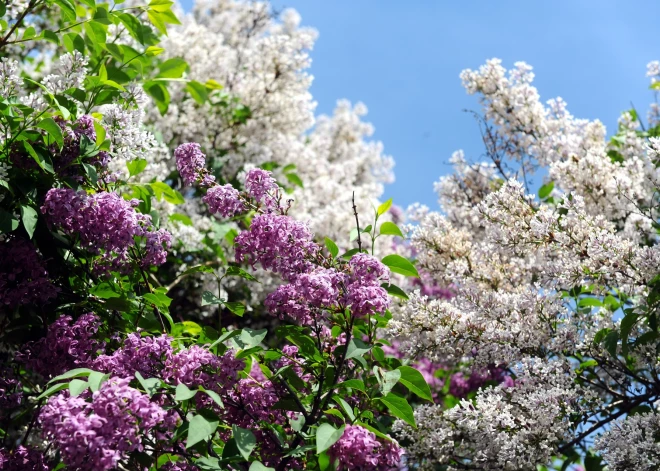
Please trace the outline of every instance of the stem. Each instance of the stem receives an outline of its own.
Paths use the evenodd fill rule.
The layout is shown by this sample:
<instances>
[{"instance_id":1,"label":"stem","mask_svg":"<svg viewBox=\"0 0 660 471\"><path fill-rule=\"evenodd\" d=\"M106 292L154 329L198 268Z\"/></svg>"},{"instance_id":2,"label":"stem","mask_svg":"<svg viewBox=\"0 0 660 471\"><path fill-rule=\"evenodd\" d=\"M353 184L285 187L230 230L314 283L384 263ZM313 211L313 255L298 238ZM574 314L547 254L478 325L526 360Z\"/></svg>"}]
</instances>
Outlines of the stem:
<instances>
[{"instance_id":1,"label":"stem","mask_svg":"<svg viewBox=\"0 0 660 471\"><path fill-rule=\"evenodd\" d=\"M355 203L355 193L353 190L352 201L352 206L356 222L357 228L357 239L359 251L362 252L362 245L360 232L360 228L357 210Z\"/></svg>"},{"instance_id":2,"label":"stem","mask_svg":"<svg viewBox=\"0 0 660 471\"><path fill-rule=\"evenodd\" d=\"M39 0L32 0L28 5L16 22L11 28L5 36L0 41L0 49L4 47L4 46L8 44L9 37L11 36L27 15L37 4Z\"/></svg>"}]
</instances>

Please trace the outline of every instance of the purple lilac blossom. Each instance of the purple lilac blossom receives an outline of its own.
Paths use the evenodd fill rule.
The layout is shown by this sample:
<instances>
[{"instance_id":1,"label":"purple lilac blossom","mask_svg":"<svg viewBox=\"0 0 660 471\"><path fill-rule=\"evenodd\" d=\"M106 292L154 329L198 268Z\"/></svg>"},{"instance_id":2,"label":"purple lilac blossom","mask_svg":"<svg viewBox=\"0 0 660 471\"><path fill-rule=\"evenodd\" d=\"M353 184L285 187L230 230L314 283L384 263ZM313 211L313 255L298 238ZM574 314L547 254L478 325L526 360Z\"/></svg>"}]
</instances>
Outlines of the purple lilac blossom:
<instances>
[{"instance_id":1,"label":"purple lilac blossom","mask_svg":"<svg viewBox=\"0 0 660 471\"><path fill-rule=\"evenodd\" d=\"M22 305L33 304L47 304L49 300L55 298L59 289L55 287L49 279L42 260L35 247L28 241L18 238L14 238L0 243L0 304L12 309Z\"/></svg>"},{"instance_id":2,"label":"purple lilac blossom","mask_svg":"<svg viewBox=\"0 0 660 471\"><path fill-rule=\"evenodd\" d=\"M506 380L510 376L506 375L506 371L502 368L492 366L487 368L472 371L468 377L460 372L453 375L450 380L449 393L456 397L465 397L471 392L477 390L489 382L502 383L508 384Z\"/></svg>"},{"instance_id":3,"label":"purple lilac blossom","mask_svg":"<svg viewBox=\"0 0 660 471\"><path fill-rule=\"evenodd\" d=\"M177 168L185 184L191 186L197 183L206 187L210 186L215 182L215 178L211 175L209 175L206 169L206 163L205 156L201 151L199 143L185 143L178 146L174 153L176 160Z\"/></svg>"},{"instance_id":4,"label":"purple lilac blossom","mask_svg":"<svg viewBox=\"0 0 660 471\"><path fill-rule=\"evenodd\" d=\"M76 192L70 188L50 189L41 210L47 217L50 224L71 235L78 235L82 247L93 253L101 255L101 259L95 262L95 269L100 272L115 270L126 271L130 265L130 251L135 245L135 236L147 237L147 254L142 263L162 264L166 258L165 248L171 243L171 236L163 230L153 230L150 216L139 213L133 208L139 204L138 200L126 201L116 193L104 192L88 195L84 192Z\"/></svg>"},{"instance_id":5,"label":"purple lilac blossom","mask_svg":"<svg viewBox=\"0 0 660 471\"><path fill-rule=\"evenodd\" d=\"M381 470L397 469L404 451L394 441L385 443L379 441L373 433L361 426L347 425L342 436L327 452L332 460L338 460L337 470L367 471L376 469Z\"/></svg>"},{"instance_id":6,"label":"purple lilac blossom","mask_svg":"<svg viewBox=\"0 0 660 471\"><path fill-rule=\"evenodd\" d=\"M71 316L62 316L49 326L46 336L34 342L27 343L16 355L16 361L23 364L28 368L46 378L56 376L74 368L91 367L97 353L103 350L105 344L95 338L102 324L98 316L92 313L88 313L81 316L74 322Z\"/></svg>"},{"instance_id":7,"label":"purple lilac blossom","mask_svg":"<svg viewBox=\"0 0 660 471\"><path fill-rule=\"evenodd\" d=\"M229 389L238 381L238 372L246 366L243 360L234 358L235 351L229 349L223 356L218 356L203 347L193 345L176 353L168 360L162 373L164 379L174 384L184 384L190 388L196 388L200 386L217 391Z\"/></svg>"},{"instance_id":8,"label":"purple lilac blossom","mask_svg":"<svg viewBox=\"0 0 660 471\"><path fill-rule=\"evenodd\" d=\"M80 155L80 148L83 134L94 144L97 136L94 126L94 118L89 115L83 115L75 122L71 124L59 117L54 118L61 129L64 137L64 145L61 152L57 153L57 149L53 148L53 153L57 155L54 160L55 168L58 173L69 175L74 171L71 165ZM91 163L104 167L108 164L110 157L107 152L102 151L89 159Z\"/></svg>"},{"instance_id":9,"label":"purple lilac blossom","mask_svg":"<svg viewBox=\"0 0 660 471\"><path fill-rule=\"evenodd\" d=\"M229 184L225 185L217 185L209 188L206 194L202 199L209 207L209 211L213 214L219 214L226 218L232 217L246 210L245 207L240 198L239 192Z\"/></svg>"},{"instance_id":10,"label":"purple lilac blossom","mask_svg":"<svg viewBox=\"0 0 660 471\"><path fill-rule=\"evenodd\" d=\"M172 235L164 229L154 230L146 233L145 251L143 255L141 262L142 267L156 266L164 264L167 259L167 251L171 248L172 242Z\"/></svg>"},{"instance_id":11,"label":"purple lilac blossom","mask_svg":"<svg viewBox=\"0 0 660 471\"><path fill-rule=\"evenodd\" d=\"M253 219L249 230L241 232L235 239L236 249L236 261L240 263L246 262L253 266L257 263L261 264L263 268L280 274L285 280L290 281L297 275L313 270L313 264L307 259L316 255L320 249L312 240L312 234L307 225L287 216L270 214L260 214Z\"/></svg>"},{"instance_id":12,"label":"purple lilac blossom","mask_svg":"<svg viewBox=\"0 0 660 471\"><path fill-rule=\"evenodd\" d=\"M42 452L22 446L18 446L17 448L11 451L0 447L0 470L5 471L49 471L50 469Z\"/></svg>"},{"instance_id":13,"label":"purple lilac blossom","mask_svg":"<svg viewBox=\"0 0 660 471\"><path fill-rule=\"evenodd\" d=\"M4 366L3 368L0 368L0 419L4 419L10 415L14 409L18 407L23 403L24 397L23 388L21 382L16 377L13 370ZM4 469L0 465L0 470Z\"/></svg>"},{"instance_id":14,"label":"purple lilac blossom","mask_svg":"<svg viewBox=\"0 0 660 471\"><path fill-rule=\"evenodd\" d=\"M94 369L110 373L114 376L128 378L132 378L137 371L145 378L157 377L165 364L171 360L173 353L172 338L166 335L156 336L142 336L138 333L131 333L126 338L121 348L109 355L100 355L94 362Z\"/></svg>"},{"instance_id":15,"label":"purple lilac blossom","mask_svg":"<svg viewBox=\"0 0 660 471\"><path fill-rule=\"evenodd\" d=\"M380 284L389 282L389 269L374 257L366 254L361 253L356 255L349 261L349 266L351 270L346 283L346 288L345 303L351 307L351 311L355 316L363 317L371 313L378 313L383 312L389 307L390 301L389 297L385 289Z\"/></svg>"},{"instance_id":16,"label":"purple lilac blossom","mask_svg":"<svg viewBox=\"0 0 660 471\"><path fill-rule=\"evenodd\" d=\"M265 205L268 210L273 210L278 208L278 201L277 196L279 192L279 188L275 180L271 175L271 172L259 168L255 168L248 171L245 180L245 188L247 192L252 198Z\"/></svg>"},{"instance_id":17,"label":"purple lilac blossom","mask_svg":"<svg viewBox=\"0 0 660 471\"><path fill-rule=\"evenodd\" d=\"M146 435L152 429L166 420L167 414L160 406L152 402L148 396L129 386L129 379L110 378L99 390L91 394L91 402L88 393L72 398L67 391L51 397L40 413L40 420L45 438L54 442L57 446L65 463L69 466L81 471L104 471L114 468L133 451L143 451L141 435Z\"/></svg>"},{"instance_id":18,"label":"purple lilac blossom","mask_svg":"<svg viewBox=\"0 0 660 471\"><path fill-rule=\"evenodd\" d=\"M335 269L318 268L311 272L299 275L292 283L279 286L276 291L269 294L265 301L265 305L271 314L278 315L281 319L285 315L290 317L302 324L312 324L314 319L312 315L314 308L318 314L326 307L333 306L338 304L339 287L342 277Z\"/></svg>"}]
</instances>

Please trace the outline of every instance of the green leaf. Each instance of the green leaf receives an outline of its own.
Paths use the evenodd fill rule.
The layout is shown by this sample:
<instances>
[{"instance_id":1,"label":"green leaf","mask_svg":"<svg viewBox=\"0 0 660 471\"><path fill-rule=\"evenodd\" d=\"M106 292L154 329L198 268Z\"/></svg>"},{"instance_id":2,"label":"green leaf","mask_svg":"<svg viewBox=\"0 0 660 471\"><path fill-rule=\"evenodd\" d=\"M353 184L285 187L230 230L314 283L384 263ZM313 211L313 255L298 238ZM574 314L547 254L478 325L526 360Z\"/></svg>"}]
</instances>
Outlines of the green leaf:
<instances>
[{"instance_id":1,"label":"green leaf","mask_svg":"<svg viewBox=\"0 0 660 471\"><path fill-rule=\"evenodd\" d=\"M189 423L186 445L186 449L188 449L196 444L209 438L216 430L219 424L219 419L216 417L212 417L211 414L198 414L198 415L193 416ZM204 416L207 415L208 418Z\"/></svg>"},{"instance_id":2,"label":"green leaf","mask_svg":"<svg viewBox=\"0 0 660 471\"><path fill-rule=\"evenodd\" d=\"M386 283L384 283L380 286L383 288L392 296L393 296L406 300L410 299L409 298L408 296L402 289L395 285Z\"/></svg>"},{"instance_id":3,"label":"green leaf","mask_svg":"<svg viewBox=\"0 0 660 471\"><path fill-rule=\"evenodd\" d=\"M398 236L404 238L404 236L400 229L396 224L392 222L387 221L383 222L380 228L380 235L389 235Z\"/></svg>"},{"instance_id":4,"label":"green leaf","mask_svg":"<svg viewBox=\"0 0 660 471\"><path fill-rule=\"evenodd\" d=\"M126 163L130 177L140 174L146 167L147 165L147 159L136 159Z\"/></svg>"},{"instance_id":5,"label":"green leaf","mask_svg":"<svg viewBox=\"0 0 660 471\"><path fill-rule=\"evenodd\" d=\"M328 449L340 439L344 432L345 426L346 425L342 425L339 429L335 429L335 427L328 423L324 423L319 426L316 433L316 444L317 454L321 453Z\"/></svg>"},{"instance_id":6,"label":"green leaf","mask_svg":"<svg viewBox=\"0 0 660 471\"><path fill-rule=\"evenodd\" d=\"M353 338L349 343L347 347L346 358L347 359L355 358L362 355L367 352L372 348L361 340Z\"/></svg>"},{"instance_id":7,"label":"green leaf","mask_svg":"<svg viewBox=\"0 0 660 471\"><path fill-rule=\"evenodd\" d=\"M589 297L585 297L580 299L578 303L578 307L601 307L603 306L603 302L598 299Z\"/></svg>"},{"instance_id":8,"label":"green leaf","mask_svg":"<svg viewBox=\"0 0 660 471\"><path fill-rule=\"evenodd\" d=\"M93 371L89 376L87 381L92 392L95 392L99 390L101 386L110 376L109 374L105 374L101 372Z\"/></svg>"},{"instance_id":9,"label":"green leaf","mask_svg":"<svg viewBox=\"0 0 660 471\"><path fill-rule=\"evenodd\" d=\"M57 143L60 150L63 148L64 141L62 129L60 127L52 118L45 118L37 124L37 128L45 130L50 137Z\"/></svg>"},{"instance_id":10,"label":"green leaf","mask_svg":"<svg viewBox=\"0 0 660 471\"><path fill-rule=\"evenodd\" d=\"M392 389L399 381L402 375L399 370L394 370L390 371L383 371L382 373L381 391L383 395L387 395Z\"/></svg>"},{"instance_id":11,"label":"green leaf","mask_svg":"<svg viewBox=\"0 0 660 471\"><path fill-rule=\"evenodd\" d=\"M541 200L545 199L550 195L554 188L554 182L550 182L546 184L545 184L539 189L538 196Z\"/></svg>"},{"instance_id":12,"label":"green leaf","mask_svg":"<svg viewBox=\"0 0 660 471\"><path fill-rule=\"evenodd\" d=\"M167 184L163 182L154 182L149 185L152 189L158 201L160 201L164 198L166 201L176 205L181 204L185 202L185 200L181 194L177 191L173 189Z\"/></svg>"},{"instance_id":13,"label":"green leaf","mask_svg":"<svg viewBox=\"0 0 660 471\"><path fill-rule=\"evenodd\" d=\"M208 92L206 86L196 81L191 81L186 84L186 89L198 104L203 105L208 99Z\"/></svg>"},{"instance_id":14,"label":"green leaf","mask_svg":"<svg viewBox=\"0 0 660 471\"><path fill-rule=\"evenodd\" d=\"M221 398L215 391L209 390L206 389L201 386L200 385L200 390L208 395L217 404L223 409L224 409L224 404Z\"/></svg>"},{"instance_id":15,"label":"green leaf","mask_svg":"<svg viewBox=\"0 0 660 471\"><path fill-rule=\"evenodd\" d=\"M239 302L231 302L227 301L222 304L231 312L240 317L242 317L246 309L245 305Z\"/></svg>"},{"instance_id":16,"label":"green leaf","mask_svg":"<svg viewBox=\"0 0 660 471\"><path fill-rule=\"evenodd\" d=\"M342 387L356 389L361 391L366 392L366 389L363 381L361 380L355 379L352 379L345 381L337 385L338 388Z\"/></svg>"},{"instance_id":17,"label":"green leaf","mask_svg":"<svg viewBox=\"0 0 660 471\"><path fill-rule=\"evenodd\" d=\"M402 256L396 254L392 254L387 256L382 259L382 263L389 267L392 272L407 276L419 277L419 273L413 264Z\"/></svg>"},{"instance_id":18,"label":"green leaf","mask_svg":"<svg viewBox=\"0 0 660 471\"><path fill-rule=\"evenodd\" d=\"M88 368L76 368L78 369L73 369L51 379L48 383L49 384L57 381L79 377L85 377L90 375L94 371Z\"/></svg>"},{"instance_id":19,"label":"green leaf","mask_svg":"<svg viewBox=\"0 0 660 471\"><path fill-rule=\"evenodd\" d=\"M89 387L89 382L77 379L74 379L69 383L68 388L72 397L77 397Z\"/></svg>"},{"instance_id":20,"label":"green leaf","mask_svg":"<svg viewBox=\"0 0 660 471\"><path fill-rule=\"evenodd\" d=\"M69 0L55 0L52 2L56 4L60 7L63 18L67 21L71 21L72 22L76 20L76 9L74 4Z\"/></svg>"},{"instance_id":21,"label":"green leaf","mask_svg":"<svg viewBox=\"0 0 660 471\"><path fill-rule=\"evenodd\" d=\"M160 47L154 46L149 46L146 50L145 52L147 56L151 57L156 56L162 54L165 50L166 49Z\"/></svg>"},{"instance_id":22,"label":"green leaf","mask_svg":"<svg viewBox=\"0 0 660 471\"><path fill-rule=\"evenodd\" d=\"M251 463L249 470L250 471L275 471L275 468L267 467L260 462L258 461L254 461L256 462Z\"/></svg>"},{"instance_id":23,"label":"green leaf","mask_svg":"<svg viewBox=\"0 0 660 471\"><path fill-rule=\"evenodd\" d=\"M202 301L201 305L204 306L214 304L221 304L225 302L222 299L217 297L216 295L209 291L204 291L202 295Z\"/></svg>"},{"instance_id":24,"label":"green leaf","mask_svg":"<svg viewBox=\"0 0 660 471\"><path fill-rule=\"evenodd\" d=\"M332 397L334 398L335 402L339 404L344 411L351 422L355 421L355 415L352 408L351 407L344 399L337 395L336 395Z\"/></svg>"},{"instance_id":25,"label":"green leaf","mask_svg":"<svg viewBox=\"0 0 660 471\"><path fill-rule=\"evenodd\" d=\"M161 383L161 380L157 378L152 378L144 379L142 375L138 372L135 372L135 376L138 380L144 389L150 397L154 395L157 391L157 390Z\"/></svg>"},{"instance_id":26,"label":"green leaf","mask_svg":"<svg viewBox=\"0 0 660 471\"><path fill-rule=\"evenodd\" d=\"M246 460L248 460L250 455L254 449L256 445L256 439L253 433L249 430L238 427L232 425L233 436L240 454Z\"/></svg>"},{"instance_id":27,"label":"green leaf","mask_svg":"<svg viewBox=\"0 0 660 471\"><path fill-rule=\"evenodd\" d=\"M617 354L617 349L618 341L619 337L617 331L612 331L607 334L603 340L603 344L605 348L612 356L616 358Z\"/></svg>"},{"instance_id":28,"label":"green leaf","mask_svg":"<svg viewBox=\"0 0 660 471\"><path fill-rule=\"evenodd\" d=\"M70 383L59 383L50 387L40 395L36 398L36 400L40 400L50 396L60 391L68 388L69 384Z\"/></svg>"},{"instance_id":29,"label":"green leaf","mask_svg":"<svg viewBox=\"0 0 660 471\"><path fill-rule=\"evenodd\" d=\"M430 388L423 376L419 371L414 368L407 366L401 366L397 368L401 373L400 382L412 392L421 398L433 402L433 400Z\"/></svg>"},{"instance_id":30,"label":"green leaf","mask_svg":"<svg viewBox=\"0 0 660 471\"><path fill-rule=\"evenodd\" d=\"M159 69L159 73L156 78L180 78L187 69L188 67L187 63L181 58L171 58L166 61L160 65Z\"/></svg>"},{"instance_id":31,"label":"green leaf","mask_svg":"<svg viewBox=\"0 0 660 471\"><path fill-rule=\"evenodd\" d=\"M267 334L267 329L262 329L256 330L244 328L241 332L237 339L235 339L241 349L245 350L256 346L260 344L265 338Z\"/></svg>"},{"instance_id":32,"label":"green leaf","mask_svg":"<svg viewBox=\"0 0 660 471\"><path fill-rule=\"evenodd\" d=\"M338 247L334 241L326 237L324 238L325 245L332 256L336 258L339 252L339 251Z\"/></svg>"},{"instance_id":33,"label":"green leaf","mask_svg":"<svg viewBox=\"0 0 660 471\"><path fill-rule=\"evenodd\" d=\"M293 173L287 173L285 175L288 181L294 185L299 187L304 189L304 185L302 180L297 174Z\"/></svg>"},{"instance_id":34,"label":"green leaf","mask_svg":"<svg viewBox=\"0 0 660 471\"><path fill-rule=\"evenodd\" d=\"M622 351L623 355L627 355L628 351L628 338L633 328L636 324L639 318L639 314L634 313L630 313L625 316L621 321L620 330L620 335L622 343Z\"/></svg>"},{"instance_id":35,"label":"green leaf","mask_svg":"<svg viewBox=\"0 0 660 471\"><path fill-rule=\"evenodd\" d=\"M233 276L237 276L241 277L250 281L259 282L255 277L245 270L239 267L234 265L230 265L226 271L226 275Z\"/></svg>"},{"instance_id":36,"label":"green leaf","mask_svg":"<svg viewBox=\"0 0 660 471\"><path fill-rule=\"evenodd\" d=\"M6 211L0 208L0 233L7 234L17 229L19 225L19 221L13 214Z\"/></svg>"},{"instance_id":37,"label":"green leaf","mask_svg":"<svg viewBox=\"0 0 660 471\"><path fill-rule=\"evenodd\" d=\"M25 229L28 235L31 240L37 223L38 218L38 214L36 210L30 206L25 205L21 205L21 220Z\"/></svg>"},{"instance_id":38,"label":"green leaf","mask_svg":"<svg viewBox=\"0 0 660 471\"><path fill-rule=\"evenodd\" d=\"M385 214L390 208L392 205L392 198L391 198L378 206L377 211L378 216Z\"/></svg>"},{"instance_id":39,"label":"green leaf","mask_svg":"<svg viewBox=\"0 0 660 471\"><path fill-rule=\"evenodd\" d=\"M406 399L391 392L384 397L376 398L385 405L393 416L399 418L413 427L417 428L415 422L413 410Z\"/></svg>"},{"instance_id":40,"label":"green leaf","mask_svg":"<svg viewBox=\"0 0 660 471\"><path fill-rule=\"evenodd\" d=\"M175 392L175 400L179 402L185 401L191 399L197 394L198 390L190 390L185 384L181 383L177 385Z\"/></svg>"}]
</instances>

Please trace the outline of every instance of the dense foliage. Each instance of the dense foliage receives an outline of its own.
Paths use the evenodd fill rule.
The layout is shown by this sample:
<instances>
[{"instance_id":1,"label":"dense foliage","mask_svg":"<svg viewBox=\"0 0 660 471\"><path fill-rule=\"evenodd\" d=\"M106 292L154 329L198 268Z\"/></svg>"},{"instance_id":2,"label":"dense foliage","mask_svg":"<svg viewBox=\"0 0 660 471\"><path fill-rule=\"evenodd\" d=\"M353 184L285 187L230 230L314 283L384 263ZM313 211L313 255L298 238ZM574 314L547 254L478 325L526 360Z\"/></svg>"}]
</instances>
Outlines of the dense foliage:
<instances>
[{"instance_id":1,"label":"dense foliage","mask_svg":"<svg viewBox=\"0 0 660 471\"><path fill-rule=\"evenodd\" d=\"M198 0L187 15L171 0L107 3L90 0L23 0L0 4L0 452L1 470L262 470L475 469L498 470L570 469L655 470L660 466L657 306L660 298L658 232L659 107L652 106L646 127L635 109L625 113L611 139L600 122L573 118L560 98L541 104L530 67L520 62L508 74L497 59L461 75L468 93L479 94L484 116L478 115L489 162L472 164L459 151L451 158L457 171L436 183L442 214L417 204L405 211L380 198L394 166L361 118L367 108L340 100L334 115L315 118L308 55L316 36L291 9L276 15L267 3L232 0ZM648 65L653 89L659 89L660 63Z\"/></svg>"}]
</instances>

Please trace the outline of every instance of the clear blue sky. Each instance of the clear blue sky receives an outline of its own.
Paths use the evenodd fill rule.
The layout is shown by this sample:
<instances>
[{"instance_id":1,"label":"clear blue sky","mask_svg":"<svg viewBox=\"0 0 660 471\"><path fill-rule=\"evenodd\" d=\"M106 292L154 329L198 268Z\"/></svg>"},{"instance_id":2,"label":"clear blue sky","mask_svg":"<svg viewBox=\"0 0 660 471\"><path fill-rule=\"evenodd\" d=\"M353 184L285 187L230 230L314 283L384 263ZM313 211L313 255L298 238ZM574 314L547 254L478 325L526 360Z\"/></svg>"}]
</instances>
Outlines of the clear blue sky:
<instances>
[{"instance_id":1,"label":"clear blue sky","mask_svg":"<svg viewBox=\"0 0 660 471\"><path fill-rule=\"evenodd\" d=\"M578 117L601 119L611 131L620 112L629 109L631 100L645 118L652 97L645 74L646 62L660 58L657 29L660 16L660 2L592 0L517 1L415 0L273 0L276 8L293 7L301 14L303 24L316 28L320 35L312 54L313 94L318 103L318 112L330 114L338 97L363 102L369 107L368 119L376 128L375 138L383 142L387 153L396 159L396 183L387 187L386 195L402 206L418 201L437 207L431 184L449 171L447 162L453 151L462 147L469 158L479 159L482 149L476 123L463 109L478 109L476 99L465 94L458 77L462 69L479 67L487 58L500 57L507 68L521 59L534 66L537 86L543 100L560 96L568 102L569 110Z\"/></svg>"}]
</instances>

